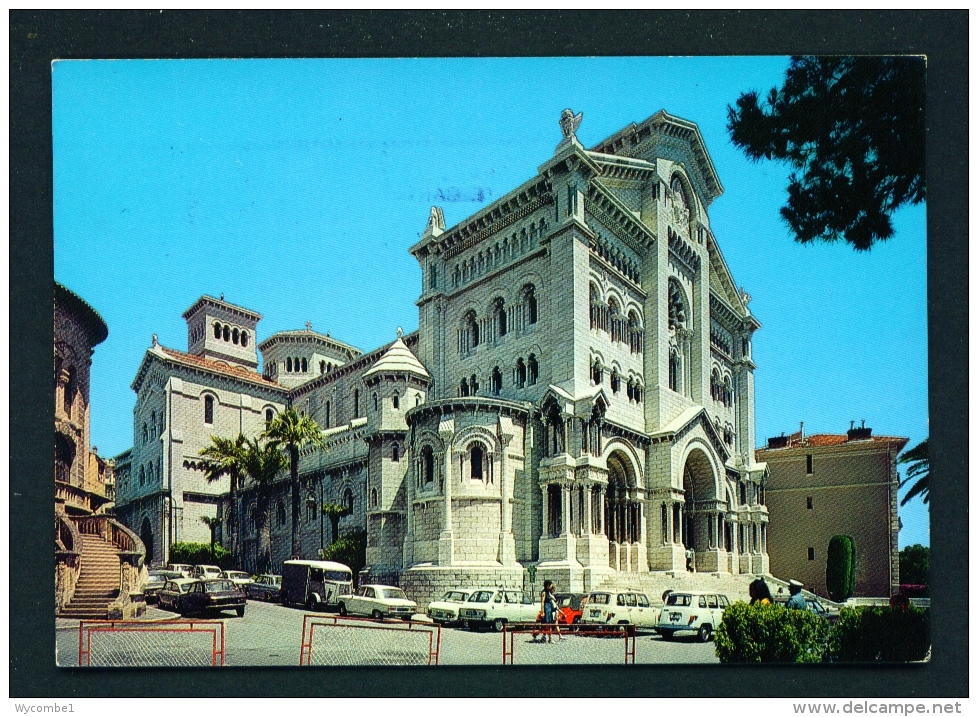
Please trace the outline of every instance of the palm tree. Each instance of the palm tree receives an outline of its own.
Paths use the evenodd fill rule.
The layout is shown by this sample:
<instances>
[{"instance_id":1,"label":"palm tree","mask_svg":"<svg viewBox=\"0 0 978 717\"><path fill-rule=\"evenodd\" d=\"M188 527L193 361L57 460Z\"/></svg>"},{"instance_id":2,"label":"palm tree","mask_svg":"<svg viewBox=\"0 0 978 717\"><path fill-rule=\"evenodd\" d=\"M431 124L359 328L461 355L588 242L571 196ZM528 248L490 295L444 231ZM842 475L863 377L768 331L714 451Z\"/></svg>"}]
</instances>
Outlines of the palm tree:
<instances>
[{"instance_id":1,"label":"palm tree","mask_svg":"<svg viewBox=\"0 0 978 717\"><path fill-rule=\"evenodd\" d=\"M231 544L232 560L236 565L239 558L239 535L243 522L238 512L238 492L244 471L244 463L246 439L242 433L232 439L215 436L211 436L211 444L201 450L200 454L204 459L205 477L209 484L226 475L230 480L229 498L232 518Z\"/></svg>"},{"instance_id":2,"label":"palm tree","mask_svg":"<svg viewBox=\"0 0 978 717\"><path fill-rule=\"evenodd\" d=\"M929 437L911 449L903 453L898 459L898 463L909 464L906 474L906 478L900 482L900 488L913 480L914 484L901 501L901 506L906 504L913 498L920 495L924 504L929 504Z\"/></svg>"},{"instance_id":3,"label":"palm tree","mask_svg":"<svg viewBox=\"0 0 978 717\"><path fill-rule=\"evenodd\" d=\"M339 520L351 512L348 506L332 503L326 503L321 506L322 514L328 518L332 531L332 538L331 542L335 542L339 536L338 532L339 528Z\"/></svg>"},{"instance_id":4,"label":"palm tree","mask_svg":"<svg viewBox=\"0 0 978 717\"><path fill-rule=\"evenodd\" d=\"M286 465L285 457L278 448L270 444L263 445L259 439L245 439L242 466L244 473L251 481L256 492L257 513L261 518L260 522L267 526L268 532L269 556L272 556L271 547L272 541L270 512L272 487L275 479L279 473L285 469ZM256 557L257 553L258 542L256 534Z\"/></svg>"},{"instance_id":5,"label":"palm tree","mask_svg":"<svg viewBox=\"0 0 978 717\"><path fill-rule=\"evenodd\" d=\"M299 455L301 449L310 445L322 450L326 450L326 443L319 425L310 417L298 414L293 408L288 408L273 419L262 436L269 441L269 446L279 450L288 456L290 473L292 555L299 555L300 551L298 528L300 505L298 469Z\"/></svg>"},{"instance_id":6,"label":"palm tree","mask_svg":"<svg viewBox=\"0 0 978 717\"><path fill-rule=\"evenodd\" d=\"M217 562L214 549L215 547L215 529L224 522L220 516L211 517L209 516L201 516L201 521L207 525L210 531L210 553L211 559L216 564Z\"/></svg>"}]
</instances>

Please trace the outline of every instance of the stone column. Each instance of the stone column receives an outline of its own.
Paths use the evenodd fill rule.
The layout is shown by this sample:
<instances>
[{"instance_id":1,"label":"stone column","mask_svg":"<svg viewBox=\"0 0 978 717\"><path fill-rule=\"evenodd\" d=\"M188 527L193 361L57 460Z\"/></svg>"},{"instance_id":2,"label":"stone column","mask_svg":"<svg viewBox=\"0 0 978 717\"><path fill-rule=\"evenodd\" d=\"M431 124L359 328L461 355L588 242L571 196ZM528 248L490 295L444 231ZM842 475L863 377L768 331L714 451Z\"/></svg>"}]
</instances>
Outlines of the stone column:
<instances>
[{"instance_id":1,"label":"stone column","mask_svg":"<svg viewBox=\"0 0 978 717\"><path fill-rule=\"evenodd\" d=\"M584 490L584 512L585 516L584 531L585 534L590 535L594 534L593 517L592 492L592 487L589 485L585 485Z\"/></svg>"},{"instance_id":2,"label":"stone column","mask_svg":"<svg viewBox=\"0 0 978 717\"><path fill-rule=\"evenodd\" d=\"M454 435L454 419L448 419L443 418L442 423L439 427L439 435L444 446L443 476L444 496L444 519L443 528L439 537L438 558L439 565L445 566L454 564L454 541L452 513L452 490L453 486L452 469L452 439Z\"/></svg>"},{"instance_id":3,"label":"stone column","mask_svg":"<svg viewBox=\"0 0 978 717\"><path fill-rule=\"evenodd\" d=\"M543 508L542 513L542 537L546 538L550 538L549 511L549 486L545 484L541 486L542 496L542 504Z\"/></svg>"},{"instance_id":4,"label":"stone column","mask_svg":"<svg viewBox=\"0 0 978 717\"><path fill-rule=\"evenodd\" d=\"M513 506L511 496L513 488L508 471L507 450L513 436L504 434L500 438L501 445L500 458L500 524L501 528L498 557L499 562L504 565L512 565L516 562L515 549L515 540L512 530L512 520Z\"/></svg>"},{"instance_id":5,"label":"stone column","mask_svg":"<svg viewBox=\"0 0 978 717\"><path fill-rule=\"evenodd\" d=\"M561 535L571 535L570 524L570 486L566 484L561 484L561 517L562 521L561 528Z\"/></svg>"}]
</instances>

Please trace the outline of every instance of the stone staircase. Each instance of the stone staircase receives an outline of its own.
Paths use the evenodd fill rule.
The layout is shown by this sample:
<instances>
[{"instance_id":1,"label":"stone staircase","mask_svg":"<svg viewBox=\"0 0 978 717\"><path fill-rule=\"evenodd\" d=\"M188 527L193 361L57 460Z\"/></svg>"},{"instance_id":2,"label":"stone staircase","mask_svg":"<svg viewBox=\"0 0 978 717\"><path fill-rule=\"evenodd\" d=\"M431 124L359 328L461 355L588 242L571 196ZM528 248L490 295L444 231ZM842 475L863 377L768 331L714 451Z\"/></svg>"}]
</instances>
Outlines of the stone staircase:
<instances>
[{"instance_id":1,"label":"stone staircase","mask_svg":"<svg viewBox=\"0 0 978 717\"><path fill-rule=\"evenodd\" d=\"M118 596L120 584L120 562L118 549L99 535L89 534L81 534L80 573L72 599L58 617L73 619L106 619L108 614L108 605Z\"/></svg>"},{"instance_id":2,"label":"stone staircase","mask_svg":"<svg viewBox=\"0 0 978 717\"><path fill-rule=\"evenodd\" d=\"M663 593L668 589L679 591L683 590L713 592L726 595L731 601L749 600L748 586L757 576L751 574L695 573L684 571L663 571L661 572L639 573L619 572L600 581L595 589L629 589L644 592L654 604L657 604Z\"/></svg>"}]
</instances>

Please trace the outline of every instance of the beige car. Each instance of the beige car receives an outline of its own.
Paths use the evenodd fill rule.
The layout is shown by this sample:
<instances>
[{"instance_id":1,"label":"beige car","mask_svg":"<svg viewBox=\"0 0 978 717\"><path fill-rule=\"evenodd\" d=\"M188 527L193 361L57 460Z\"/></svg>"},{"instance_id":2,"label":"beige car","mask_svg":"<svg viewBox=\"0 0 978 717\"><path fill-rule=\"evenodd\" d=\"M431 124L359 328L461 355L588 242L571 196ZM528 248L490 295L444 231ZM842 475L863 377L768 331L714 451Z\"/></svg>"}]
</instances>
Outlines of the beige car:
<instances>
[{"instance_id":1,"label":"beige car","mask_svg":"<svg viewBox=\"0 0 978 717\"><path fill-rule=\"evenodd\" d=\"M359 615L370 616L375 619L395 617L410 621L417 609L417 604L413 601L408 599L403 591L399 588L383 585L363 585L354 594L341 596L339 600L339 611L341 615Z\"/></svg>"},{"instance_id":2,"label":"beige car","mask_svg":"<svg viewBox=\"0 0 978 717\"><path fill-rule=\"evenodd\" d=\"M665 640L671 640L679 632L695 632L701 642L708 642L722 619L724 610L730 603L725 595L706 592L689 592L677 591L669 594L666 598L656 630Z\"/></svg>"},{"instance_id":3,"label":"beige car","mask_svg":"<svg viewBox=\"0 0 978 717\"><path fill-rule=\"evenodd\" d=\"M430 603L428 607L428 614L434 622L442 624L453 623L459 621L459 610L464 602L465 603L474 591L473 589L454 589L446 592L441 599Z\"/></svg>"},{"instance_id":4,"label":"beige car","mask_svg":"<svg viewBox=\"0 0 978 717\"><path fill-rule=\"evenodd\" d=\"M583 609L581 620L582 624L631 625L642 628L654 629L659 621L659 607L653 605L644 593L624 590L592 591Z\"/></svg>"}]
</instances>

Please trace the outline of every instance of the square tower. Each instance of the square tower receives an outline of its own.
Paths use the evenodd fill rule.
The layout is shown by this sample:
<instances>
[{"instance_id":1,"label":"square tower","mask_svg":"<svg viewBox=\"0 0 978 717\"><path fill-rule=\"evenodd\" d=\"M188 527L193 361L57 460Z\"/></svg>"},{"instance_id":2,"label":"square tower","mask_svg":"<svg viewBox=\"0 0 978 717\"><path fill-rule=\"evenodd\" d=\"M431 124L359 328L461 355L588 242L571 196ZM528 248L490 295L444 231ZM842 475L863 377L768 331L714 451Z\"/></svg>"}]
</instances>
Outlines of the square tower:
<instances>
[{"instance_id":1,"label":"square tower","mask_svg":"<svg viewBox=\"0 0 978 717\"><path fill-rule=\"evenodd\" d=\"M204 295L182 314L188 326L188 353L208 359L223 361L255 370L258 366L256 332L256 327L262 316L255 311Z\"/></svg>"}]
</instances>

